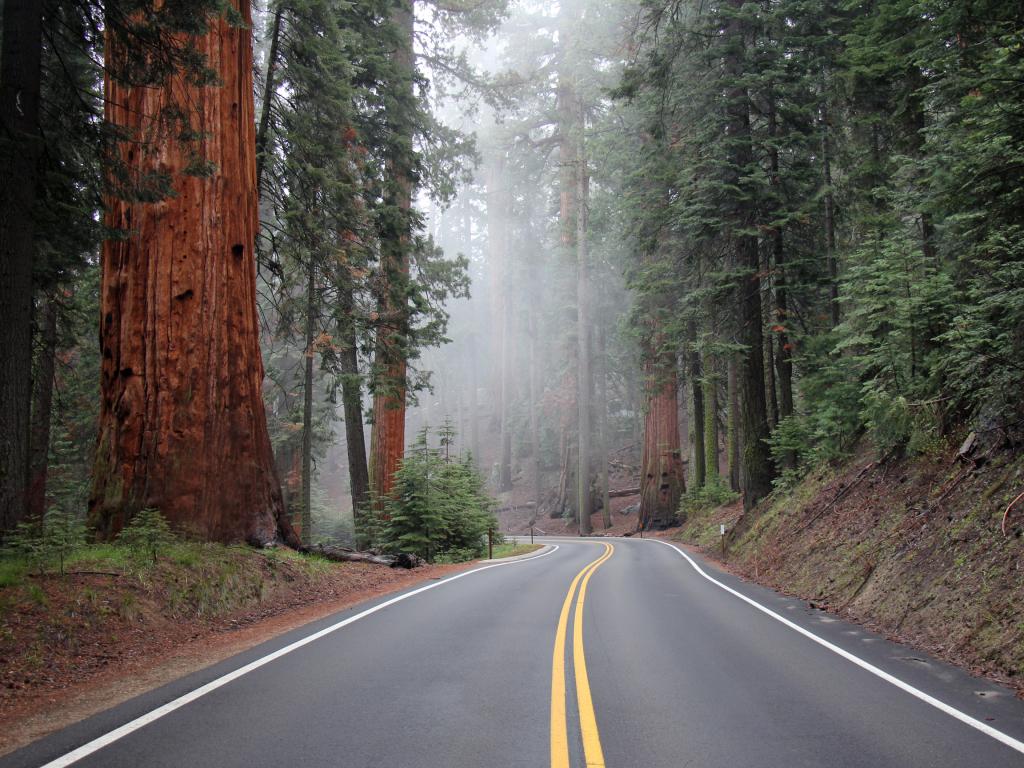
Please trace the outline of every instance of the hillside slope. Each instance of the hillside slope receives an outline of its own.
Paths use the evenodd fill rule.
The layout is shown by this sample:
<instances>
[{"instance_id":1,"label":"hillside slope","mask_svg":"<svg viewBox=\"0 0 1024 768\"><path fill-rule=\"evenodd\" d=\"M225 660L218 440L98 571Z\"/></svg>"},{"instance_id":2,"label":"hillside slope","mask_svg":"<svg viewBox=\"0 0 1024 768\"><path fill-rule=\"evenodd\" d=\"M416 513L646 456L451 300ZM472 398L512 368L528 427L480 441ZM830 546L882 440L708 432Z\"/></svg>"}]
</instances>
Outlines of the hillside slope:
<instances>
[{"instance_id":1,"label":"hillside slope","mask_svg":"<svg viewBox=\"0 0 1024 768\"><path fill-rule=\"evenodd\" d=\"M794 595L979 673L1009 684L1024 696L1024 504L1011 509L1005 536L999 527L1006 509L1024 488L1024 455L1002 449L964 459L951 449L927 456L879 461L866 447L841 467L813 473L789 492L777 492L747 517L737 505L694 513L676 536L720 556L719 524L727 524L727 565L742 575Z\"/></svg>"}]
</instances>

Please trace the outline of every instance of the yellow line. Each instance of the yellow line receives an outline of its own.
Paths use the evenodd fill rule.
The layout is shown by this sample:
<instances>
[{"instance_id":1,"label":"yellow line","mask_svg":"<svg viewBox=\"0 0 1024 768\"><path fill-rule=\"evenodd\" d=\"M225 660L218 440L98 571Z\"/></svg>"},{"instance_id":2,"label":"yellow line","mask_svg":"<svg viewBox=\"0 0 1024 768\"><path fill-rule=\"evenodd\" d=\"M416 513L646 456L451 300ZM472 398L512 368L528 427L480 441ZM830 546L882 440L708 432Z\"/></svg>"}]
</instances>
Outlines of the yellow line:
<instances>
[{"instance_id":1,"label":"yellow line","mask_svg":"<svg viewBox=\"0 0 1024 768\"><path fill-rule=\"evenodd\" d=\"M581 583L575 609L573 658L576 682L577 700L586 767L591 768L604 768L605 763L595 715L584 653L583 630L583 615L587 586L591 577L600 565L613 555L614 545L606 544L608 548L605 555L587 572Z\"/></svg>"},{"instance_id":2,"label":"yellow line","mask_svg":"<svg viewBox=\"0 0 1024 768\"><path fill-rule=\"evenodd\" d=\"M604 543L605 551L601 556L583 568L572 581L562 607L557 627L553 653L550 722L550 746L551 768L569 768L569 757L566 714L565 664L565 646L569 614L576 588L580 581L608 558L613 550L610 544ZM589 685L587 691L589 702Z\"/></svg>"}]
</instances>

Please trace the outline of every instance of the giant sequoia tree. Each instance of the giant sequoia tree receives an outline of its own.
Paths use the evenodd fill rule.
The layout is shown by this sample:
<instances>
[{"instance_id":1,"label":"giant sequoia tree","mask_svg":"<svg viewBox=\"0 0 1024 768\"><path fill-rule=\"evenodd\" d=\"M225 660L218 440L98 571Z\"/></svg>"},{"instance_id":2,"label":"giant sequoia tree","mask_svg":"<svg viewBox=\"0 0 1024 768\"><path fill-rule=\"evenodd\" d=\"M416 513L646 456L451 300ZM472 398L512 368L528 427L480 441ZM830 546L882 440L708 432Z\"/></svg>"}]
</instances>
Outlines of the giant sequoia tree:
<instances>
[{"instance_id":1,"label":"giant sequoia tree","mask_svg":"<svg viewBox=\"0 0 1024 768\"><path fill-rule=\"evenodd\" d=\"M209 79L171 77L161 88L137 87L109 75L107 85L107 120L125 131L118 158L129 174L142 177L168 173L173 192L161 200L109 198L106 224L123 235L104 242L101 301L102 393L99 439L90 509L92 520L102 534L114 534L137 509L154 506L180 527L210 540L268 542L281 534L292 540L272 459L261 392L263 373L255 292L256 184L250 12L248 0L239 0L229 14L208 19L208 30L194 37L194 50L204 57L211 73ZM106 52L108 63L117 64L129 42L113 36Z\"/></svg>"}]
</instances>

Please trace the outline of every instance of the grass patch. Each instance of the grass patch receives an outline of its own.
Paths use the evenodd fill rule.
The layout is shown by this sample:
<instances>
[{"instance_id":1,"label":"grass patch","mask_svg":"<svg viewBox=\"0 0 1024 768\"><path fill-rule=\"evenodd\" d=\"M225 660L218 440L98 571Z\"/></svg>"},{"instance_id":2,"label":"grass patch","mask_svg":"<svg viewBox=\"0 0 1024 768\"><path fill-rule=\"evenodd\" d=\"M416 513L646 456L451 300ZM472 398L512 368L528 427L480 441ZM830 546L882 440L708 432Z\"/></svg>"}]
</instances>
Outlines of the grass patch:
<instances>
[{"instance_id":1,"label":"grass patch","mask_svg":"<svg viewBox=\"0 0 1024 768\"><path fill-rule=\"evenodd\" d=\"M26 575L30 568L30 564L28 560L24 558L13 556L0 556L0 588L17 586L23 583Z\"/></svg>"},{"instance_id":2,"label":"grass patch","mask_svg":"<svg viewBox=\"0 0 1024 768\"><path fill-rule=\"evenodd\" d=\"M541 544L520 544L511 542L497 545L493 547L493 559L498 559L512 557L527 554L535 551L545 546Z\"/></svg>"}]
</instances>

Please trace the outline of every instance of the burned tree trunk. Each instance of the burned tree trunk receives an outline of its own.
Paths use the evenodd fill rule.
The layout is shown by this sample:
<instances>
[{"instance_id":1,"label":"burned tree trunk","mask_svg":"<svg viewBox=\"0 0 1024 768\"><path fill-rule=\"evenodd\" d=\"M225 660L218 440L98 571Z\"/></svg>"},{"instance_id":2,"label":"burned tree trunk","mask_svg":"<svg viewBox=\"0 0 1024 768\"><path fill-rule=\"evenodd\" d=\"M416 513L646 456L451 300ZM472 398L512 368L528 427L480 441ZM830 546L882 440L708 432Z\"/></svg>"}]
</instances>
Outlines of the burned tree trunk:
<instances>
[{"instance_id":1,"label":"burned tree trunk","mask_svg":"<svg viewBox=\"0 0 1024 768\"><path fill-rule=\"evenodd\" d=\"M659 353L657 359L645 363L645 374L646 415L641 464L641 497L638 523L642 529L667 527L676 521L680 498L685 490L684 468L681 458L678 420L677 375L674 358Z\"/></svg>"},{"instance_id":2,"label":"burned tree trunk","mask_svg":"<svg viewBox=\"0 0 1024 768\"><path fill-rule=\"evenodd\" d=\"M261 389L263 377L256 298L254 246L257 226L250 3L240 0L241 26L219 17L195 44L219 78L219 85L202 87L176 77L161 87L133 87L107 77L106 118L130 135L120 148L120 159L132 173L169 172L175 194L156 203L108 199L105 224L126 237L106 240L102 253L101 313L101 408L90 516L99 533L111 537L141 507L156 507L178 528L208 540L267 543L281 535L290 545L299 544L286 518L268 435ZM192 148L215 169L208 177L185 174L195 163L189 148L165 133L141 148L137 140L151 138L164 117L187 103L205 131ZM112 40L106 56L119 56L118 41Z\"/></svg>"}]
</instances>

